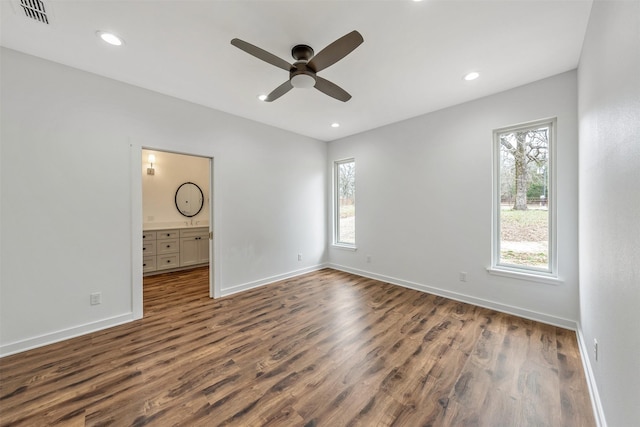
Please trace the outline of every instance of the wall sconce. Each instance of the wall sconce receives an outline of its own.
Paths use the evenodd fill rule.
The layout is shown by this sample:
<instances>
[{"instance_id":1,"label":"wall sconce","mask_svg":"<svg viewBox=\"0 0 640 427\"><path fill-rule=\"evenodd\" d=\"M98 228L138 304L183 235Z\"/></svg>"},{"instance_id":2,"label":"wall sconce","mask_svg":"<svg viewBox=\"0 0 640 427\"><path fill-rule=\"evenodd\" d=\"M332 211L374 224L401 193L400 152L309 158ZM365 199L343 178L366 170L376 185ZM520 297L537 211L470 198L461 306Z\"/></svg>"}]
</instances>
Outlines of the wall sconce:
<instances>
[{"instance_id":1,"label":"wall sconce","mask_svg":"<svg viewBox=\"0 0 640 427\"><path fill-rule=\"evenodd\" d=\"M147 175L154 175L155 173L155 171L153 167L153 163L155 162L155 155L151 154L148 156L148 160L150 164L150 166L151 167L147 168Z\"/></svg>"}]
</instances>

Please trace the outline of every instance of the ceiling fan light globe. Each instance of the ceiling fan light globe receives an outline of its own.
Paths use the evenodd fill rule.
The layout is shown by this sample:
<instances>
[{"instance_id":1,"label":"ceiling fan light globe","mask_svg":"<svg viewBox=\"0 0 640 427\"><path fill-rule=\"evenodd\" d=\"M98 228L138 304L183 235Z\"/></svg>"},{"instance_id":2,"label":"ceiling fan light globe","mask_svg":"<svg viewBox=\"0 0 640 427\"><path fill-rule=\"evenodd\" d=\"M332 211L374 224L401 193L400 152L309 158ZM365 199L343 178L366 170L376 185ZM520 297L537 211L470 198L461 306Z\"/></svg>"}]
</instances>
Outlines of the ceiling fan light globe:
<instances>
[{"instance_id":1,"label":"ceiling fan light globe","mask_svg":"<svg viewBox=\"0 0 640 427\"><path fill-rule=\"evenodd\" d=\"M310 88L315 86L316 81L314 77L308 74L299 74L291 77L291 85L296 88Z\"/></svg>"}]
</instances>

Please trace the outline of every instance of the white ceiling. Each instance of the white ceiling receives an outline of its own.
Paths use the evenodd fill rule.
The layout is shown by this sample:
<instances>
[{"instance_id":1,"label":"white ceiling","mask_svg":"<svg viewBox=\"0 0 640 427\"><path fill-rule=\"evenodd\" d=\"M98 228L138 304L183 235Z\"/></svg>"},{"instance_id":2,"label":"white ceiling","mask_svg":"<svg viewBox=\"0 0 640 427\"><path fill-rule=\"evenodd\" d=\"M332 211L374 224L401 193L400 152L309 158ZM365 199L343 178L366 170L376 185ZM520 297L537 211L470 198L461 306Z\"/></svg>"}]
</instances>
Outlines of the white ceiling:
<instances>
[{"instance_id":1,"label":"white ceiling","mask_svg":"<svg viewBox=\"0 0 640 427\"><path fill-rule=\"evenodd\" d=\"M0 44L6 47L311 137L329 141L505 90L576 68L593 0L427 0L416 2L409 0L277 1L263 0L241 1L147 1L43 0L52 15L50 26L25 18L17 0L0 0L1 25ZM236 37L258 46L292 63L290 48L296 44L309 44L317 52L333 41L353 30L358 30L366 41L347 57L318 74L347 90L354 97L344 104L313 89L294 89L272 103L260 102L256 96L269 92L289 78L287 72L255 58L231 45L230 40ZM125 45L119 48L105 44L95 34L97 30L111 30L125 39ZM470 71L481 72L480 78L472 82L463 81L463 75ZM337 129L329 127L334 121L342 125Z\"/></svg>"}]
</instances>

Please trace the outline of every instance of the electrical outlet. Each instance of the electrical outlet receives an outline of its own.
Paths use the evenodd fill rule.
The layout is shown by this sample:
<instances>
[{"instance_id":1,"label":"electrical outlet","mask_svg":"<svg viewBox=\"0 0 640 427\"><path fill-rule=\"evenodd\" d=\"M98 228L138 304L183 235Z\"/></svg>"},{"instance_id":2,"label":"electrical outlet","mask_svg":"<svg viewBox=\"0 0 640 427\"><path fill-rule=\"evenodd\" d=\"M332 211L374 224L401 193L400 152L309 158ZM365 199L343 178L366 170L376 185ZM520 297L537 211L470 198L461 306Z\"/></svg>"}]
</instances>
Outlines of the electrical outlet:
<instances>
[{"instance_id":1,"label":"electrical outlet","mask_svg":"<svg viewBox=\"0 0 640 427\"><path fill-rule=\"evenodd\" d=\"M93 305L97 305L101 304L101 294L100 292L90 293L90 304Z\"/></svg>"},{"instance_id":2,"label":"electrical outlet","mask_svg":"<svg viewBox=\"0 0 640 427\"><path fill-rule=\"evenodd\" d=\"M462 282L466 282L467 280L467 272L460 272L459 275L459 280Z\"/></svg>"},{"instance_id":3,"label":"electrical outlet","mask_svg":"<svg viewBox=\"0 0 640 427\"><path fill-rule=\"evenodd\" d=\"M366 257L366 261L367 263L371 263L371 255L367 255Z\"/></svg>"},{"instance_id":4,"label":"electrical outlet","mask_svg":"<svg viewBox=\"0 0 640 427\"><path fill-rule=\"evenodd\" d=\"M302 254L298 254L298 261L302 261Z\"/></svg>"},{"instance_id":5,"label":"electrical outlet","mask_svg":"<svg viewBox=\"0 0 640 427\"><path fill-rule=\"evenodd\" d=\"M595 361L598 361L598 342L595 338L594 340L594 344L593 348L594 352Z\"/></svg>"}]
</instances>

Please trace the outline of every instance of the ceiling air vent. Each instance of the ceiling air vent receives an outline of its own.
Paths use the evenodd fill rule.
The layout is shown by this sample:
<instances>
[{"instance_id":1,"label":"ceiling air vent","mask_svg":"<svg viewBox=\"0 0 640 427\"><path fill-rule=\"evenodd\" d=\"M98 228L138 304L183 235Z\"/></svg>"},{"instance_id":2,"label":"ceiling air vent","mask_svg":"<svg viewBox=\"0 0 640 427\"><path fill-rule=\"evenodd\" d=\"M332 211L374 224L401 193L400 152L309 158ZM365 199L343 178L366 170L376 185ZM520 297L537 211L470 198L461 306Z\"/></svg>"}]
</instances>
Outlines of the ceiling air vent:
<instances>
[{"instance_id":1,"label":"ceiling air vent","mask_svg":"<svg viewBox=\"0 0 640 427\"><path fill-rule=\"evenodd\" d=\"M24 12L25 16L32 19L45 24L49 24L49 17L48 17L44 2L40 0L20 0L15 2Z\"/></svg>"}]
</instances>

